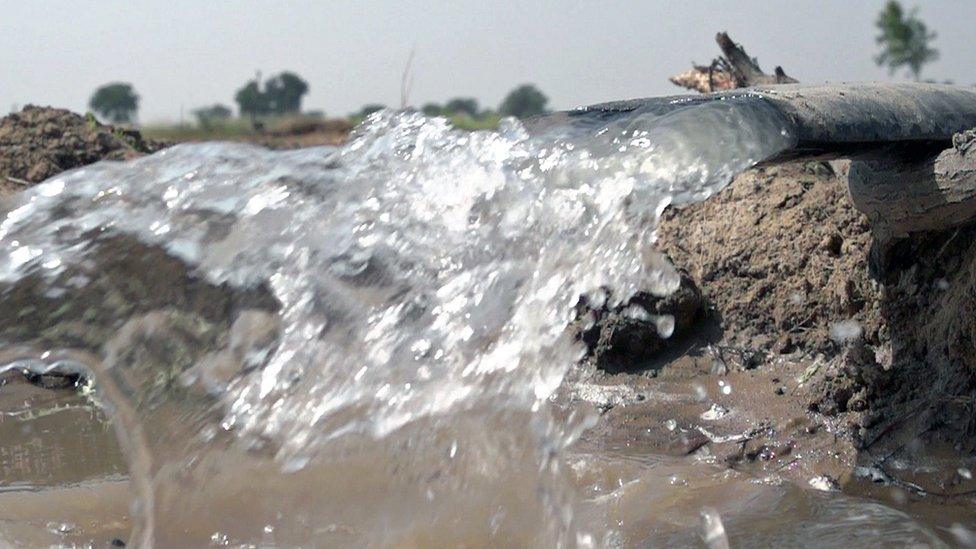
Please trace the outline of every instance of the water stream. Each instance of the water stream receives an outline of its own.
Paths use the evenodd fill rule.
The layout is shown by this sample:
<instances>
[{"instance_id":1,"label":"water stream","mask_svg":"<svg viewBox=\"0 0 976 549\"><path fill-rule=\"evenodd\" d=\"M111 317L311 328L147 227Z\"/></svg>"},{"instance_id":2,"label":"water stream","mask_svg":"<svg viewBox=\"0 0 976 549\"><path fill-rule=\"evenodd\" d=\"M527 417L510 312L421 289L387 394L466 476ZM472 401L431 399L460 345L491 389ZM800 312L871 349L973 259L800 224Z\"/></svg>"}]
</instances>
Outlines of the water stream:
<instances>
[{"instance_id":1,"label":"water stream","mask_svg":"<svg viewBox=\"0 0 976 549\"><path fill-rule=\"evenodd\" d=\"M22 194L0 224L0 295L21 321L0 326L7 365L34 370L76 368L94 371L96 399L111 417L125 456L133 495L130 542L138 546L259 545L394 546L605 546L640 540L682 544L700 527L693 487L675 491L667 463L570 450L594 419L592 412L553 413L553 397L584 352L570 330L581 295L594 304L619 304L640 289L663 296L677 288L677 274L653 248L656 217L671 203L703 199L725 186L733 175L793 145L791 126L759 99L745 97L681 108L639 110L610 120L584 120L531 135L516 121L505 121L497 132L462 132L420 114L381 112L369 118L344 147L275 152L247 145L216 143L179 145L131 162L98 164L62 174ZM755 513L787 515L790 505L824 509L828 519L795 524L793 538L778 529L754 541L786 544L832 533L825 525L868 508L787 487L764 487L715 472L700 476L699 484L748 500ZM880 532L939 544L923 527L905 526L903 514L879 506L870 521ZM672 513L672 531L641 522ZM613 476L618 485L608 488L591 476Z\"/></svg>"}]
</instances>

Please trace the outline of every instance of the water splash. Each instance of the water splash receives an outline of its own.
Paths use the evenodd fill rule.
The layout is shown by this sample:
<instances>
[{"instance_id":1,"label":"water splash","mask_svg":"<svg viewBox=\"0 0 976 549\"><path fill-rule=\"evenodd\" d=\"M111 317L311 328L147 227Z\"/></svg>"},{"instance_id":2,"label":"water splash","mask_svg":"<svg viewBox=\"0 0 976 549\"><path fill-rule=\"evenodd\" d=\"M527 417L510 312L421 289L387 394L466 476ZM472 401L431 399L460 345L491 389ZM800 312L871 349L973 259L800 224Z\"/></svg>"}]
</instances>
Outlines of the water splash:
<instances>
[{"instance_id":1,"label":"water splash","mask_svg":"<svg viewBox=\"0 0 976 549\"><path fill-rule=\"evenodd\" d=\"M653 245L657 216L672 202L702 199L725 185L734 174L793 145L789 124L760 100L742 98L662 112L634 112L608 122L574 124L531 137L519 123L506 120L498 132L465 133L415 113L377 113L361 126L345 147L278 152L234 144L180 145L129 163L102 163L58 176L25 193L0 225L0 295L10 304L26 294L43 305L23 314L36 333L4 329L1 342L65 351L81 347L118 419L120 438L128 450L139 497L135 510L143 543L197 543L218 530L229 541L259 540L269 525L281 544L326 539L336 543L464 542L492 538L569 545L589 539L573 522L573 496L562 481L560 453L587 424L586 418L554 421L546 403L583 351L567 330L581 295L594 304L620 304L640 289L664 296L678 287L678 277ZM121 298L137 280L150 281L136 304ZM91 333L65 320L77 313L77 320L101 327ZM75 313L53 313L54 301L74 304Z\"/></svg>"}]
</instances>

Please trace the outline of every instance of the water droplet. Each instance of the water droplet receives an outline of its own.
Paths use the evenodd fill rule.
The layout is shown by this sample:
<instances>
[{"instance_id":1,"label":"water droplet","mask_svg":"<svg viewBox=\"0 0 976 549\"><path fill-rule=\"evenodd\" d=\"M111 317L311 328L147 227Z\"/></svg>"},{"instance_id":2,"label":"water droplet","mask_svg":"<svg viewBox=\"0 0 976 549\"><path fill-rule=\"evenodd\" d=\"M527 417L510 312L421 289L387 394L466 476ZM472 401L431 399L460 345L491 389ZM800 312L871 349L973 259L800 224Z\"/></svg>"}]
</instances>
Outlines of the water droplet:
<instances>
[{"instance_id":1,"label":"water droplet","mask_svg":"<svg viewBox=\"0 0 976 549\"><path fill-rule=\"evenodd\" d=\"M65 187L65 183L63 179L57 178L40 185L36 188L39 195L46 197L54 197L62 193Z\"/></svg>"},{"instance_id":2,"label":"water droplet","mask_svg":"<svg viewBox=\"0 0 976 549\"><path fill-rule=\"evenodd\" d=\"M46 525L46 529L50 532L59 535L66 535L75 531L78 527L74 524L69 522L48 522Z\"/></svg>"},{"instance_id":3,"label":"water droplet","mask_svg":"<svg viewBox=\"0 0 976 549\"><path fill-rule=\"evenodd\" d=\"M675 328L675 318L671 315L659 315L654 317L654 321L657 333L659 337L666 339L671 337Z\"/></svg>"},{"instance_id":4,"label":"water droplet","mask_svg":"<svg viewBox=\"0 0 976 549\"><path fill-rule=\"evenodd\" d=\"M839 486L836 480L826 475L820 475L812 478L807 482L813 489L821 491L827 491L827 492L839 490Z\"/></svg>"},{"instance_id":5,"label":"water droplet","mask_svg":"<svg viewBox=\"0 0 976 549\"><path fill-rule=\"evenodd\" d=\"M676 474L668 476L668 481L670 485L677 486L688 486L688 481L682 477Z\"/></svg>"},{"instance_id":6,"label":"water droplet","mask_svg":"<svg viewBox=\"0 0 976 549\"><path fill-rule=\"evenodd\" d=\"M722 519L718 511L711 507L703 507L700 514L701 518L702 538L706 545L710 549L729 549L729 543Z\"/></svg>"},{"instance_id":7,"label":"water droplet","mask_svg":"<svg viewBox=\"0 0 976 549\"><path fill-rule=\"evenodd\" d=\"M960 523L953 523L949 530L962 547L972 547L976 546L976 532Z\"/></svg>"},{"instance_id":8,"label":"water droplet","mask_svg":"<svg viewBox=\"0 0 976 549\"><path fill-rule=\"evenodd\" d=\"M651 320L651 315L641 306L634 304L625 308L622 313L625 318L636 320L646 321Z\"/></svg>"},{"instance_id":9,"label":"water droplet","mask_svg":"<svg viewBox=\"0 0 976 549\"><path fill-rule=\"evenodd\" d=\"M713 404L708 410L704 412L700 415L701 419L708 421L712 421L720 419L724 417L729 413L728 409L718 404Z\"/></svg>"},{"instance_id":10,"label":"water droplet","mask_svg":"<svg viewBox=\"0 0 976 549\"><path fill-rule=\"evenodd\" d=\"M831 324L829 331L830 337L836 342L840 344L845 344L860 338L862 333L862 328L859 322L854 319L848 319Z\"/></svg>"}]
</instances>

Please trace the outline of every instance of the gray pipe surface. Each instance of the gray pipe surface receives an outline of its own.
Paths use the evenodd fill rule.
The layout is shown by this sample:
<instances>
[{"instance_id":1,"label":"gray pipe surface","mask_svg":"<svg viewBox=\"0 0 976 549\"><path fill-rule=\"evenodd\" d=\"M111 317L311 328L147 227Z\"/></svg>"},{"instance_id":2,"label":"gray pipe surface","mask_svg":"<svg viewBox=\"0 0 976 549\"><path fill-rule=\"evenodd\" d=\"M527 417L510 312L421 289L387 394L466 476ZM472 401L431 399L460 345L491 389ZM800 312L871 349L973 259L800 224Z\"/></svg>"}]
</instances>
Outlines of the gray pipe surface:
<instances>
[{"instance_id":1,"label":"gray pipe surface","mask_svg":"<svg viewBox=\"0 0 976 549\"><path fill-rule=\"evenodd\" d=\"M976 88L940 84L918 83L851 83L847 84L761 86L710 94L675 96L618 101L594 105L545 116L529 123L530 129L538 131L559 123L611 120L621 114L640 110L660 114L708 102L734 98L767 102L782 114L792 125L798 141L794 148L769 161L773 162L812 156L843 157L857 156L890 144L938 144L943 147L947 146L955 133L976 127Z\"/></svg>"},{"instance_id":2,"label":"gray pipe surface","mask_svg":"<svg viewBox=\"0 0 976 549\"><path fill-rule=\"evenodd\" d=\"M598 124L640 111L659 115L712 102L734 98L738 101L761 101L773 107L784 119L797 139L794 146L760 162L769 164L804 158L853 158L848 177L849 191L856 208L867 215L878 239L884 241L921 231L943 230L976 219L976 133L966 131L976 127L976 88L928 83L853 83L847 84L761 86L711 94L675 96L610 102L544 116L528 123L530 130L539 131L561 124Z\"/></svg>"}]
</instances>

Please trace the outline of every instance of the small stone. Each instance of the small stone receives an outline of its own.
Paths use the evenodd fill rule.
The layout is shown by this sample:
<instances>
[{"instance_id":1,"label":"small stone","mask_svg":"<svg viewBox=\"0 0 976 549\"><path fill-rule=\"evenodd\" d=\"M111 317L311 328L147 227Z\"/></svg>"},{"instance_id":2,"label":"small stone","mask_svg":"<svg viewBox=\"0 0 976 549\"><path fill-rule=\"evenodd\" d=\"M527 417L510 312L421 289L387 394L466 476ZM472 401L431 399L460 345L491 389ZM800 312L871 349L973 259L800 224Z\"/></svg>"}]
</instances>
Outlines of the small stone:
<instances>
[{"instance_id":1,"label":"small stone","mask_svg":"<svg viewBox=\"0 0 976 549\"><path fill-rule=\"evenodd\" d=\"M832 324L829 329L830 338L839 344L843 344L854 341L860 338L863 332L861 325L856 319L847 319Z\"/></svg>"}]
</instances>

